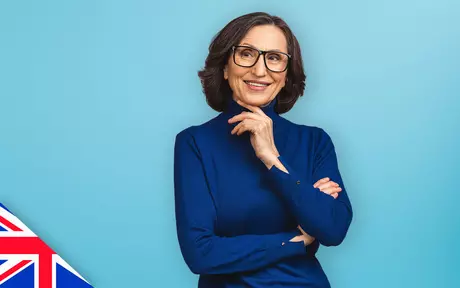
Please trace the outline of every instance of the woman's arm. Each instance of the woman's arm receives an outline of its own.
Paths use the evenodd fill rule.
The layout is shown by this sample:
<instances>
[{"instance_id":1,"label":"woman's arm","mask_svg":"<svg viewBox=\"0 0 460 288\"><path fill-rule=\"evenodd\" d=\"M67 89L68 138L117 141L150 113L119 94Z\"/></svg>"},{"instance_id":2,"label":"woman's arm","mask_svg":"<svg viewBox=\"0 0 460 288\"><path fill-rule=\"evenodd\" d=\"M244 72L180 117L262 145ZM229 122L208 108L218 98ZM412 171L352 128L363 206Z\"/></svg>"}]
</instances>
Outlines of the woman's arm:
<instances>
[{"instance_id":1,"label":"woman's arm","mask_svg":"<svg viewBox=\"0 0 460 288\"><path fill-rule=\"evenodd\" d=\"M215 235L214 230L216 215L214 200L209 190L200 152L190 131L186 130L176 136L174 155L174 178L176 223L179 243L184 260L194 274L225 274L259 269L288 257L296 255L306 255L309 247L305 247L304 242L289 242L295 237L301 234L298 230L276 234L262 235L245 235L233 237L222 237Z\"/></svg>"},{"instance_id":2,"label":"woman's arm","mask_svg":"<svg viewBox=\"0 0 460 288\"><path fill-rule=\"evenodd\" d=\"M351 205L338 168L338 164L334 146L332 141L328 134L321 128L317 128L319 131L319 136L312 179L304 175L298 175L288 164L282 156L278 157L273 166L269 170L270 178L276 189L275 189L290 207L300 225L308 234L313 236L322 244L326 246L335 246L340 244L345 237L352 219L353 214ZM336 199L329 195L324 193L313 187L313 183L324 177L328 177L342 188Z\"/></svg>"}]
</instances>

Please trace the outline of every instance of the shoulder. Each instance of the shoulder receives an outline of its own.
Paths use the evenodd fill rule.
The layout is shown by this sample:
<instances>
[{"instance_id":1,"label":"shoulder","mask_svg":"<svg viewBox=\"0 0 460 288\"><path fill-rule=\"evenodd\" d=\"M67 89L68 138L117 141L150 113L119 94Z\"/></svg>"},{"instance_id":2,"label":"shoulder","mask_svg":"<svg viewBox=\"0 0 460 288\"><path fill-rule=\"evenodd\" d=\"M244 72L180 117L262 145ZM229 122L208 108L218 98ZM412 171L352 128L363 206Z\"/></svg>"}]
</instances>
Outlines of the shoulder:
<instances>
[{"instance_id":1,"label":"shoulder","mask_svg":"<svg viewBox=\"0 0 460 288\"><path fill-rule=\"evenodd\" d=\"M306 149L311 152L315 159L322 158L322 155L327 155L335 151L335 148L330 135L324 128L314 125L298 124L284 118L281 119L282 124L286 129L287 133L289 139L298 139L292 142L297 143L303 147L302 149Z\"/></svg>"},{"instance_id":2,"label":"shoulder","mask_svg":"<svg viewBox=\"0 0 460 288\"><path fill-rule=\"evenodd\" d=\"M331 137L329 135L326 130L320 127L312 125L300 124L295 123L285 118L280 116L280 121L282 125L289 128L290 132L299 133L301 136L306 138L310 141L316 143L326 142L331 141Z\"/></svg>"},{"instance_id":3,"label":"shoulder","mask_svg":"<svg viewBox=\"0 0 460 288\"><path fill-rule=\"evenodd\" d=\"M175 138L176 142L188 142L192 141L196 142L196 138L197 139L207 138L213 135L219 130L218 127L219 118L223 116L220 114L207 121L200 124L192 125L185 128L177 133Z\"/></svg>"}]
</instances>

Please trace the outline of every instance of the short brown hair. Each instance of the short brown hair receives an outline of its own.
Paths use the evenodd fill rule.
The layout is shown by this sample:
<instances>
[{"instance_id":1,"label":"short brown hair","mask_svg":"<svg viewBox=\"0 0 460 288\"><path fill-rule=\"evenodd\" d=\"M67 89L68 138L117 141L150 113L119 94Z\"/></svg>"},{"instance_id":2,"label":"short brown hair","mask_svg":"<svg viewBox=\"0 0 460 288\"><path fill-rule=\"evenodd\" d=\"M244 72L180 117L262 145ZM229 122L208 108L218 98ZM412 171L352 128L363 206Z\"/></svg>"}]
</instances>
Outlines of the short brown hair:
<instances>
[{"instance_id":1,"label":"short brown hair","mask_svg":"<svg viewBox=\"0 0 460 288\"><path fill-rule=\"evenodd\" d=\"M300 46L295 36L285 21L279 17L270 15L262 12L257 12L244 15L234 19L215 35L209 47L209 53L206 59L204 68L198 73L208 105L213 109L219 112L223 111L231 98L232 93L227 81L223 78L223 70L232 52L232 46L237 45L250 29L256 26L263 25L274 25L282 30L287 40L288 52L292 57L287 70L287 80L285 85L280 91L277 96L278 100L275 108L276 112L280 114L289 111L298 99L304 92L306 77L303 67Z\"/></svg>"}]
</instances>

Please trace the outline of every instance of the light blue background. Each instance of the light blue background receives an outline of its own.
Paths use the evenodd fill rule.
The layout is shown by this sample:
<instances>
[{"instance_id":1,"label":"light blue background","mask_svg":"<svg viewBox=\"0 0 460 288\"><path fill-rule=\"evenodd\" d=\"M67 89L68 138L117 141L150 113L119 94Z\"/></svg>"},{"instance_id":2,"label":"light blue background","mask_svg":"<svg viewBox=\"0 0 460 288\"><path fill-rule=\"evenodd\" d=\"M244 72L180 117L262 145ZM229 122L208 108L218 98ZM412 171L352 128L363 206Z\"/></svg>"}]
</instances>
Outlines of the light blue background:
<instances>
[{"instance_id":1,"label":"light blue background","mask_svg":"<svg viewBox=\"0 0 460 288\"><path fill-rule=\"evenodd\" d=\"M134 1L86 1L0 1L0 200L96 287L195 287L197 278L186 268L180 253L175 232L173 200L173 148L175 134L188 126L206 121L217 113L206 106L196 72L203 66L211 38L231 19L245 13L262 10L284 17L297 36L302 48L309 83L305 95L285 117L295 122L322 127L329 132L336 146L340 167L356 214L347 237L340 247L321 247L318 256L334 288L439 287L460 287L459 264L460 218L459 214L460 138L457 134L460 121L460 36L459 1L412 0L408 1Z\"/></svg>"}]
</instances>

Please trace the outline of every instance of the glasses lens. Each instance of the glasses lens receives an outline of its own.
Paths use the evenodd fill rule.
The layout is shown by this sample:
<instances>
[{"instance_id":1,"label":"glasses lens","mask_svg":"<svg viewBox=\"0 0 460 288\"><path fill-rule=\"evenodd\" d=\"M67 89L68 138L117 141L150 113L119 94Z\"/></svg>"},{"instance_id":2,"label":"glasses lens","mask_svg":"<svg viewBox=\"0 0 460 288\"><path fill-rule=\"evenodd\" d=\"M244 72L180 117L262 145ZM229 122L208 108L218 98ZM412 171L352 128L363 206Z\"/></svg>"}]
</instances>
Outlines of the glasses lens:
<instances>
[{"instance_id":1,"label":"glasses lens","mask_svg":"<svg viewBox=\"0 0 460 288\"><path fill-rule=\"evenodd\" d=\"M240 47L235 47L234 54L234 58L235 64L245 67L252 67L257 61L259 57L259 50L249 47L238 46ZM280 52L273 51L265 53L265 62L268 69L275 72L281 72L285 71L288 65L289 59L288 55Z\"/></svg>"},{"instance_id":2,"label":"glasses lens","mask_svg":"<svg viewBox=\"0 0 460 288\"><path fill-rule=\"evenodd\" d=\"M252 66L257 60L259 55L258 51L252 48L246 47L236 47L235 52L235 62L236 64L241 66L248 67Z\"/></svg>"},{"instance_id":3,"label":"glasses lens","mask_svg":"<svg viewBox=\"0 0 460 288\"><path fill-rule=\"evenodd\" d=\"M280 72L285 70L288 64L289 59L287 55L283 53L275 52L269 52L265 54L265 61L268 69L269 69L276 72Z\"/></svg>"}]
</instances>

